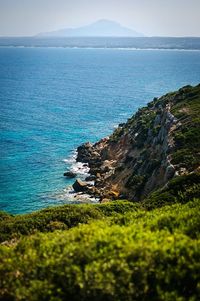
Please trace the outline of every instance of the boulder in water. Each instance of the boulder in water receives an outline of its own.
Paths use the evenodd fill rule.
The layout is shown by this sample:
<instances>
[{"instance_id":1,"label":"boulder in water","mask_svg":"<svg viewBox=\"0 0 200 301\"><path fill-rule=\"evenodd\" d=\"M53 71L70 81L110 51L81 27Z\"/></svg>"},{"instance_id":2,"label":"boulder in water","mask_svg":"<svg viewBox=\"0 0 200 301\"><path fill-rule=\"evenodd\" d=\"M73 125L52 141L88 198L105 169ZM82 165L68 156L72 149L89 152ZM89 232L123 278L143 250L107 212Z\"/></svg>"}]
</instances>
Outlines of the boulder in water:
<instances>
[{"instance_id":1,"label":"boulder in water","mask_svg":"<svg viewBox=\"0 0 200 301\"><path fill-rule=\"evenodd\" d=\"M78 178L72 186L75 192L84 192L88 190L88 184L86 182L82 181L79 179Z\"/></svg>"},{"instance_id":2,"label":"boulder in water","mask_svg":"<svg viewBox=\"0 0 200 301\"><path fill-rule=\"evenodd\" d=\"M68 178L75 178L76 177L76 173L75 173L71 171L68 171L63 174L63 175Z\"/></svg>"}]
</instances>

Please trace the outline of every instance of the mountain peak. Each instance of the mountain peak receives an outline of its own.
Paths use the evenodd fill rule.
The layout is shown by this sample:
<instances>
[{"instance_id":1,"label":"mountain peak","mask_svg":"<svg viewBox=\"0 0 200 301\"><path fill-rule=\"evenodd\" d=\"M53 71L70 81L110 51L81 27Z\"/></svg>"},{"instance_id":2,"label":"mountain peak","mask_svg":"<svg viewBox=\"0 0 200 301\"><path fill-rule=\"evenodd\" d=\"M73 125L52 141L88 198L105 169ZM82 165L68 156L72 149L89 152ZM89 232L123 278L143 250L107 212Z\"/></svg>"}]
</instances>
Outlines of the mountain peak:
<instances>
[{"instance_id":1,"label":"mountain peak","mask_svg":"<svg viewBox=\"0 0 200 301\"><path fill-rule=\"evenodd\" d=\"M125 27L124 27L119 23L118 22L105 19L101 19L89 25L77 28L68 28L55 31L52 32L40 33L39 36L48 37L136 37L143 36L143 34L137 32L129 28Z\"/></svg>"},{"instance_id":2,"label":"mountain peak","mask_svg":"<svg viewBox=\"0 0 200 301\"><path fill-rule=\"evenodd\" d=\"M107 24L111 25L115 24L116 25L121 26L121 24L119 22L106 19L100 19L95 22L91 24L98 24L103 25L101 24L105 25L103 24L109 25Z\"/></svg>"}]
</instances>

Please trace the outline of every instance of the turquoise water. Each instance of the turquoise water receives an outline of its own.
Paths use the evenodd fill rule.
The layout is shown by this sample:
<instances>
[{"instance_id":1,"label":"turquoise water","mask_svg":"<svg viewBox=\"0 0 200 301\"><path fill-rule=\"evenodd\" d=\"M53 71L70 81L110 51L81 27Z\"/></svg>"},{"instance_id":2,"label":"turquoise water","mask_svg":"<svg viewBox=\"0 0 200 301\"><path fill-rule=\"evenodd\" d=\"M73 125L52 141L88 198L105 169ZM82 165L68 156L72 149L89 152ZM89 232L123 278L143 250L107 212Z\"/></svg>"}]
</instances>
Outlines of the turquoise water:
<instances>
[{"instance_id":1,"label":"turquoise water","mask_svg":"<svg viewBox=\"0 0 200 301\"><path fill-rule=\"evenodd\" d=\"M94 142L112 132L115 125L126 120L134 112L153 98L187 84L197 84L200 80L200 51L170 51L158 50L148 51L142 50L134 51L111 49L75 49L53 48L0 48L0 106L1 120L0 203L0 210L5 210L12 213L21 213L33 211L51 205L66 202L55 197L57 193L62 192L65 187L71 184L73 180L68 180L63 177L63 172L70 168L70 158L77 146L88 140Z\"/></svg>"}]
</instances>

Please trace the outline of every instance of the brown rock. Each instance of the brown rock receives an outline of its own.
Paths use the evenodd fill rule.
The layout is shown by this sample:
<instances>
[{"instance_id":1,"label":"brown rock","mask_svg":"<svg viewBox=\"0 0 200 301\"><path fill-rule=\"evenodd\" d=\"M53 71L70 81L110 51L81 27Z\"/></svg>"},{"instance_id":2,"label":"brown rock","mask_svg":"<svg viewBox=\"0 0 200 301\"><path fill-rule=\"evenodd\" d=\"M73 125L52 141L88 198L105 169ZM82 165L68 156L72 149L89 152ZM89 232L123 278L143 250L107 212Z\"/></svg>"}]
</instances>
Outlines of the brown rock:
<instances>
[{"instance_id":1,"label":"brown rock","mask_svg":"<svg viewBox=\"0 0 200 301\"><path fill-rule=\"evenodd\" d=\"M72 186L76 193L77 192L83 192L87 191L88 187L88 184L86 182L82 181L79 179L78 178Z\"/></svg>"},{"instance_id":2,"label":"brown rock","mask_svg":"<svg viewBox=\"0 0 200 301\"><path fill-rule=\"evenodd\" d=\"M101 203L107 203L112 201L112 200L107 198L103 198L101 201Z\"/></svg>"}]
</instances>

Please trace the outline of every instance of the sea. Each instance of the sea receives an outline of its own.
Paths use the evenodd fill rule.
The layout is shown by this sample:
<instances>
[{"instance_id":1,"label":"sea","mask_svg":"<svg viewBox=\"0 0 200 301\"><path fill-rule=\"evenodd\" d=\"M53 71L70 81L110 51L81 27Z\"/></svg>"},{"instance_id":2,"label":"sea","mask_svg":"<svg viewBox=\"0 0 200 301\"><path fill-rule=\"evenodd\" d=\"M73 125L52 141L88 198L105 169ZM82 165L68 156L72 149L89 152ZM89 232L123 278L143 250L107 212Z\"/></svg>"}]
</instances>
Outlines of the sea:
<instances>
[{"instance_id":1,"label":"sea","mask_svg":"<svg viewBox=\"0 0 200 301\"><path fill-rule=\"evenodd\" d=\"M74 171L83 179L88 169L75 161L77 147L87 141L95 142L104 137L109 135L119 123L124 122L135 113L137 109L144 106L155 97L157 97L186 85L197 85L200 81L200 50L156 49L109 48L49 47L5 47L0 47L0 191L0 209L13 214L25 213L60 204L72 203L73 192L71 186L75 180L63 176L64 172L68 170Z\"/></svg>"}]
</instances>

